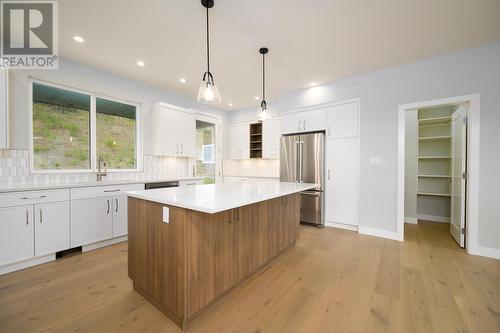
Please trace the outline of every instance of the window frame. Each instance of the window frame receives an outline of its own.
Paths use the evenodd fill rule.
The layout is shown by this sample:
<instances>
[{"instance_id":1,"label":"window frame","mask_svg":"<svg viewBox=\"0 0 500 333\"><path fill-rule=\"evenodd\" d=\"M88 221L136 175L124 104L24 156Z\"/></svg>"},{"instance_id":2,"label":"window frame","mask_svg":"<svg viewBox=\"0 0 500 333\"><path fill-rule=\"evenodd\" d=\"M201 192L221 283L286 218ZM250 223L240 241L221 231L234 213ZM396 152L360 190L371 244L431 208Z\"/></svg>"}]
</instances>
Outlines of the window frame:
<instances>
[{"instance_id":1,"label":"window frame","mask_svg":"<svg viewBox=\"0 0 500 333\"><path fill-rule=\"evenodd\" d=\"M89 174L97 172L96 120L96 98L100 98L119 103L130 105L136 107L136 129L135 150L136 168L132 169L107 169L107 172L115 173L134 172L143 172L143 155L142 144L141 121L141 114L140 103L133 102L117 98L112 97L102 94L85 90L45 81L33 78L29 78L29 83L28 119L29 133L29 166L31 174L66 174L85 173ZM43 170L34 168L33 119L33 84L38 84L74 92L90 96L89 135L89 147L90 169L49 169Z\"/></svg>"},{"instance_id":2,"label":"window frame","mask_svg":"<svg viewBox=\"0 0 500 333\"><path fill-rule=\"evenodd\" d=\"M194 109L195 116L195 120L198 120L214 124L215 126L215 153L214 157L215 167L215 182L218 183L222 181L222 157L223 153L222 149L223 135L221 125L222 127L222 117L211 113L195 110ZM195 167L195 159L189 159L193 161L188 167L193 169L193 176L197 178Z\"/></svg>"}]
</instances>

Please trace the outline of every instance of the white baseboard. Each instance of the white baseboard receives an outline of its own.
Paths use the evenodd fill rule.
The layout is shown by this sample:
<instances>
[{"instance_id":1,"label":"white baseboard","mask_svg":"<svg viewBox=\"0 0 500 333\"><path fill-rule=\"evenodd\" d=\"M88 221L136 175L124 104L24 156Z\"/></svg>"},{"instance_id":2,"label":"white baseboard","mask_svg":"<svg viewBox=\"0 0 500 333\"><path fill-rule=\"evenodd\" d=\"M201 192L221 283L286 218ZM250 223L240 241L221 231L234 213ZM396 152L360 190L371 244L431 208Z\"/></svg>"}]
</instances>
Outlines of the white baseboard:
<instances>
[{"instance_id":1,"label":"white baseboard","mask_svg":"<svg viewBox=\"0 0 500 333\"><path fill-rule=\"evenodd\" d=\"M108 246L118 243L122 242L127 241L128 237L127 235L120 237L102 241L91 244L85 245L82 246L82 252L85 252Z\"/></svg>"},{"instance_id":2,"label":"white baseboard","mask_svg":"<svg viewBox=\"0 0 500 333\"><path fill-rule=\"evenodd\" d=\"M392 240L403 241L402 237L399 236L397 232L392 232L384 230L366 227L360 226L358 228L358 232L361 234L390 239Z\"/></svg>"},{"instance_id":3,"label":"white baseboard","mask_svg":"<svg viewBox=\"0 0 500 333\"><path fill-rule=\"evenodd\" d=\"M500 249L490 248L489 247L477 246L476 248L472 249L468 249L468 253L472 255L477 255L490 258L499 259L500 259Z\"/></svg>"},{"instance_id":4,"label":"white baseboard","mask_svg":"<svg viewBox=\"0 0 500 333\"><path fill-rule=\"evenodd\" d=\"M0 275L6 274L12 272L20 270L45 263L56 260L55 259L55 253L23 261L14 263L1 267L0 268Z\"/></svg>"},{"instance_id":5,"label":"white baseboard","mask_svg":"<svg viewBox=\"0 0 500 333\"><path fill-rule=\"evenodd\" d=\"M438 216L421 214L417 214L417 219L422 220L430 221L435 222L446 223L450 223L450 218L448 217Z\"/></svg>"},{"instance_id":6,"label":"white baseboard","mask_svg":"<svg viewBox=\"0 0 500 333\"><path fill-rule=\"evenodd\" d=\"M404 223L415 224L419 223L418 222L418 219L414 217L406 217L405 215L404 219Z\"/></svg>"},{"instance_id":7,"label":"white baseboard","mask_svg":"<svg viewBox=\"0 0 500 333\"><path fill-rule=\"evenodd\" d=\"M347 230L354 231L358 231L358 226L354 225L350 225L341 223L333 222L326 221L325 224L326 227L330 227Z\"/></svg>"}]
</instances>

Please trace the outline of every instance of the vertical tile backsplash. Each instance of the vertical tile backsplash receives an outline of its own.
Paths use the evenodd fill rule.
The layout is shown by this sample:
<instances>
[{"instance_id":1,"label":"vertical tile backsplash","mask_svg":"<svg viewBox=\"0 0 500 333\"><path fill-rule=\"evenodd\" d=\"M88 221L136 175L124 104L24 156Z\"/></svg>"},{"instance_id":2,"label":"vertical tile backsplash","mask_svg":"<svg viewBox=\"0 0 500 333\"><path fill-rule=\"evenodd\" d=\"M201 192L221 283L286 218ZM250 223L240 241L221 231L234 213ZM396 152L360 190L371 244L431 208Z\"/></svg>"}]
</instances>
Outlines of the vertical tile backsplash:
<instances>
[{"instance_id":1,"label":"vertical tile backsplash","mask_svg":"<svg viewBox=\"0 0 500 333\"><path fill-rule=\"evenodd\" d=\"M0 149L0 187L31 185L59 184L85 182L94 181L96 177L95 173L61 173L39 174L31 174L29 164L29 155L27 150L16 150ZM142 172L109 172L105 179L108 180L144 180L185 178L193 175L189 173L190 165L189 159L185 158L181 158L150 156L144 156Z\"/></svg>"},{"instance_id":2,"label":"vertical tile backsplash","mask_svg":"<svg viewBox=\"0 0 500 333\"><path fill-rule=\"evenodd\" d=\"M275 159L253 159L237 160L225 159L223 163L223 175L226 176L253 177L268 177L279 178L279 160Z\"/></svg>"}]
</instances>

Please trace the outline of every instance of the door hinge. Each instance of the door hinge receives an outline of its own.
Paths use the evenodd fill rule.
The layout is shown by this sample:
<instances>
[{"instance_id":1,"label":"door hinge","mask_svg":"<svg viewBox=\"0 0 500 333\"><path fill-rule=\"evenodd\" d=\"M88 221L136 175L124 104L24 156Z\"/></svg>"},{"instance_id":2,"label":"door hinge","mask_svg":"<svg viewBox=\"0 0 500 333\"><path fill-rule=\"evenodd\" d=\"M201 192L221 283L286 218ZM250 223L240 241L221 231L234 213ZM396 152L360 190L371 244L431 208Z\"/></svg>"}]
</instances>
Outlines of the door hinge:
<instances>
[{"instance_id":1,"label":"door hinge","mask_svg":"<svg viewBox=\"0 0 500 333\"><path fill-rule=\"evenodd\" d=\"M464 116L463 119L463 123L467 124L468 122L468 116Z\"/></svg>"},{"instance_id":2,"label":"door hinge","mask_svg":"<svg viewBox=\"0 0 500 333\"><path fill-rule=\"evenodd\" d=\"M467 180L468 175L467 172L463 172L462 174L462 178L466 180Z\"/></svg>"},{"instance_id":3,"label":"door hinge","mask_svg":"<svg viewBox=\"0 0 500 333\"><path fill-rule=\"evenodd\" d=\"M465 235L465 230L466 232L465 228L462 228L461 230L461 234Z\"/></svg>"}]
</instances>

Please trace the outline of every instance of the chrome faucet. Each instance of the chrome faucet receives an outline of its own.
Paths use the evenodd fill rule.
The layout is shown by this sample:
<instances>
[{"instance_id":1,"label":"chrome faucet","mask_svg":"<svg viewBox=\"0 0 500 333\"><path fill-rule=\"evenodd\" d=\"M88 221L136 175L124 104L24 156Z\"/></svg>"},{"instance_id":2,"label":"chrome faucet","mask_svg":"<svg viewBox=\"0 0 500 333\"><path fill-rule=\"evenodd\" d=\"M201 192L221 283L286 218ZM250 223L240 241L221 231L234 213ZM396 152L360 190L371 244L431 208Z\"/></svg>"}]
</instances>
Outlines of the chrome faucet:
<instances>
[{"instance_id":1,"label":"chrome faucet","mask_svg":"<svg viewBox=\"0 0 500 333\"><path fill-rule=\"evenodd\" d=\"M102 177L107 175L106 168L106 164L102 155L99 155L98 160L98 166L97 177L97 181L100 182L102 181Z\"/></svg>"}]
</instances>

